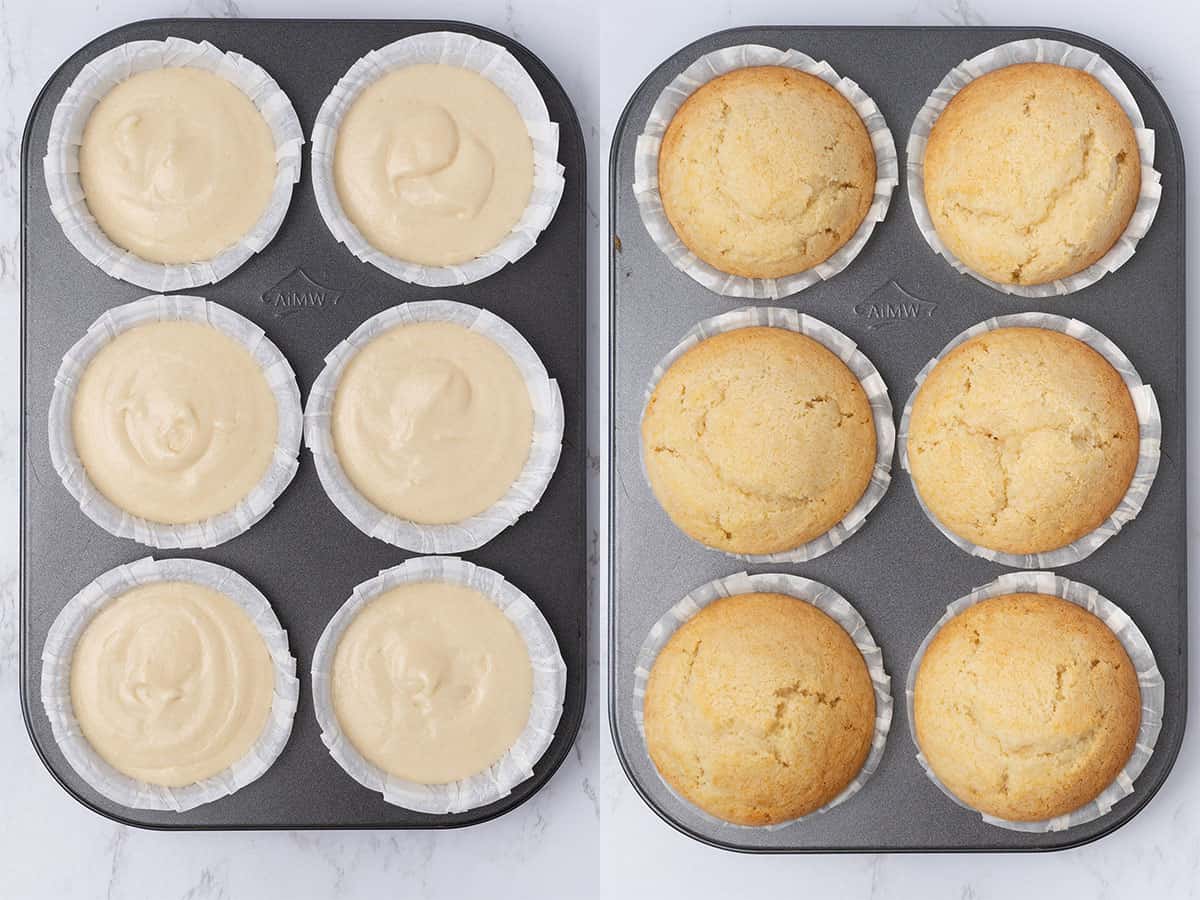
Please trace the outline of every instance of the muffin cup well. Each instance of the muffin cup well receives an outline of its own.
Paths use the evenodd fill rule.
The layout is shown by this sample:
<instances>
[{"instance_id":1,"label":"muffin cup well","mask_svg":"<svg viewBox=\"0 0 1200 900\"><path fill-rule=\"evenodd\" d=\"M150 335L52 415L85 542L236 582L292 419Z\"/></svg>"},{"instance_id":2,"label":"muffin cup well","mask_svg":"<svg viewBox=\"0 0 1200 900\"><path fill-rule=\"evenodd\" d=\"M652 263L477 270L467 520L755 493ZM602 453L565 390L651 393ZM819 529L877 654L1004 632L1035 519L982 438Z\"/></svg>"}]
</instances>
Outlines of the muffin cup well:
<instances>
[{"instance_id":1,"label":"muffin cup well","mask_svg":"<svg viewBox=\"0 0 1200 900\"><path fill-rule=\"evenodd\" d=\"M533 775L533 767L550 746L562 712L566 685L566 668L550 626L530 598L496 572L453 557L413 558L356 586L350 598L337 611L324 630L315 649L312 664L312 690L316 716L322 730L321 739L340 766L362 786L383 794L384 801L410 810L434 814L458 813L494 802L510 794L512 789ZM443 784L421 784L394 777L365 759L342 732L332 703L331 684L334 656L345 629L368 602L399 585L423 582L449 582L477 590L502 611L524 640L533 670L533 690L529 720L514 745L488 769L467 779Z\"/></svg>"},{"instance_id":2,"label":"muffin cup well","mask_svg":"<svg viewBox=\"0 0 1200 900\"><path fill-rule=\"evenodd\" d=\"M58 747L74 771L99 793L122 806L140 809L185 811L228 795L259 778L274 763L289 739L299 694L295 660L290 653L287 635L264 595L241 575L223 566L201 560L180 558L159 560L148 557L108 570L76 594L59 613L48 633L42 653L41 698ZM82 733L73 710L70 686L71 665L77 642L90 622L108 603L135 588L162 581L184 581L201 585L229 597L248 614L269 651L275 673L274 698L263 732L247 754L224 771L202 781L178 788L144 783L119 772L101 758Z\"/></svg>"},{"instance_id":3,"label":"muffin cup well","mask_svg":"<svg viewBox=\"0 0 1200 900\"><path fill-rule=\"evenodd\" d=\"M260 328L232 310L201 297L182 295L154 295L108 310L98 318L64 356L56 377L50 406L48 430L51 460L65 487L77 501L85 515L109 533L160 549L214 547L244 532L266 515L291 481L297 469L302 420L300 396L294 373L286 359ZM188 321L209 325L242 345L259 365L276 402L278 424L274 454L260 481L235 507L209 519L187 524L163 524L134 516L111 502L91 482L76 450L72 427L72 411L79 382L94 355L120 334L140 325L166 321Z\"/></svg>"},{"instance_id":4,"label":"muffin cup well","mask_svg":"<svg viewBox=\"0 0 1200 900\"><path fill-rule=\"evenodd\" d=\"M650 672L658 655L674 633L704 607L718 599L750 593L780 593L813 605L834 619L848 634L862 655L871 679L875 697L875 721L871 749L862 767L852 781L832 800L817 810L799 818L767 826L753 826L734 824L711 815L680 796L659 774L659 778L670 793L708 821L728 829L775 830L805 821L843 803L860 790L880 764L892 720L893 701L890 689L891 678L884 669L882 652L862 617L848 601L833 589L819 582L796 575L777 573L750 574L743 572L711 581L693 590L673 606L651 629L638 654L635 666L633 690L634 719L644 747L645 737L643 703Z\"/></svg>"},{"instance_id":5,"label":"muffin cup well","mask_svg":"<svg viewBox=\"0 0 1200 900\"><path fill-rule=\"evenodd\" d=\"M1161 174L1153 168L1155 145L1154 131L1145 126L1144 118L1130 90L1115 70L1096 53L1059 41L1031 37L1000 45L963 62L950 71L926 101L913 123L906 149L907 188L915 221L927 244L955 268L998 291L1016 296L1034 298L1068 294L1092 285L1130 259L1155 218L1161 198ZM1134 129L1141 162L1141 186L1136 208L1122 235L1103 257L1078 273L1044 284L1028 286L997 283L969 268L948 249L938 236L925 200L924 155L929 136L938 117L955 95L970 82L985 74L1014 64L1035 62L1056 64L1088 72L1111 94L1127 115Z\"/></svg>"},{"instance_id":6,"label":"muffin cup well","mask_svg":"<svg viewBox=\"0 0 1200 900\"><path fill-rule=\"evenodd\" d=\"M350 67L324 101L313 124L311 157L313 187L321 214L332 235L360 260L373 265L401 281L432 287L443 287L476 282L491 275L528 253L555 214L565 188L564 168L558 161L559 125L550 120L546 104L532 78L506 48L464 33L444 31L413 35L367 53ZM343 118L363 90L392 70L418 64L442 64L469 69L489 80L510 98L523 118L534 149L533 192L521 218L506 237L488 253L461 264L439 267L411 263L391 256L372 245L346 215L339 198L333 176L333 164L338 132Z\"/></svg>"},{"instance_id":7,"label":"muffin cup well","mask_svg":"<svg viewBox=\"0 0 1200 900\"><path fill-rule=\"evenodd\" d=\"M336 507L365 534L410 551L420 553L451 553L471 550L485 544L536 506L554 473L561 453L564 427L563 401L556 381L550 378L536 352L515 328L486 310L447 299L399 304L368 319L326 356L326 365L312 386L304 413L305 442L313 456L321 484ZM393 328L420 322L448 322L458 324L497 343L515 363L527 387L533 411L533 431L529 455L520 474L502 498L484 511L458 523L424 526L387 513L365 497L349 480L336 454L331 425L334 402L344 368L358 351L376 337Z\"/></svg>"},{"instance_id":8,"label":"muffin cup well","mask_svg":"<svg viewBox=\"0 0 1200 900\"><path fill-rule=\"evenodd\" d=\"M1157 400L1152 387L1144 384L1129 358L1105 335L1083 322L1052 314L1031 312L991 318L968 329L954 338L914 376L915 386L906 403L900 421L898 444L900 463L903 469L911 474L907 453L907 442L913 405L924 381L933 368L954 348L983 333L1007 327L1037 327L1063 333L1083 342L1101 355L1118 372L1130 393L1139 424L1139 458L1130 484L1118 507L1097 528L1063 547L1036 554L1011 554L982 547L955 534L943 525L926 505L913 481L913 490L924 513L942 534L961 549L975 556L1017 568L1038 568L1063 566L1082 560L1093 553L1142 510L1159 466L1162 422Z\"/></svg>"},{"instance_id":9,"label":"muffin cup well","mask_svg":"<svg viewBox=\"0 0 1200 900\"><path fill-rule=\"evenodd\" d=\"M823 534L793 549L771 554L725 554L750 563L790 563L803 562L822 556L838 546L862 527L866 518L886 493L891 479L891 466L896 443L896 433L892 406L886 385L877 369L850 338L838 330L816 318L792 309L772 307L743 307L702 321L692 328L676 346L656 365L644 395L642 417L653 391L667 370L686 352L706 339L718 334L756 326L781 328L802 334L818 342L841 360L858 380L870 404L876 436L876 456L871 478L863 494L843 519ZM649 485L643 445L639 442L642 473Z\"/></svg>"},{"instance_id":10,"label":"muffin cup well","mask_svg":"<svg viewBox=\"0 0 1200 900\"><path fill-rule=\"evenodd\" d=\"M918 761L930 780L959 806L974 810L949 790L932 772L917 743L914 713L914 686L924 653L941 627L966 609L986 599L1017 593L1033 593L1060 597L1094 614L1106 624L1120 642L1137 671L1142 711L1137 741L1130 759L1112 782L1091 802L1069 813L1050 819L1033 822L1011 821L980 813L984 822L1011 830L1030 833L1056 832L1092 821L1108 813L1117 801L1133 793L1133 783L1148 763L1162 726L1165 697L1165 685L1147 640L1129 616L1091 587L1047 572L1028 571L1007 573L950 604L920 645L908 671L906 682L906 708Z\"/></svg>"},{"instance_id":11,"label":"muffin cup well","mask_svg":"<svg viewBox=\"0 0 1200 900\"><path fill-rule=\"evenodd\" d=\"M86 259L113 277L150 290L168 292L219 282L268 245L279 230L290 204L293 188L300 176L303 133L292 103L265 69L236 53L224 52L210 44L171 37L163 41L138 41L119 45L88 63L67 89L54 112L43 166L52 213L62 226L65 236ZM120 247L103 232L88 209L79 174L79 150L88 118L99 101L118 83L134 75L153 69L187 67L209 71L229 81L251 100L270 128L276 149L276 178L268 206L250 231L212 259L185 264L164 264L147 261Z\"/></svg>"},{"instance_id":12,"label":"muffin cup well","mask_svg":"<svg viewBox=\"0 0 1200 900\"><path fill-rule=\"evenodd\" d=\"M727 47L703 55L669 83L656 100L636 144L633 190L645 228L671 264L716 294L738 298L775 299L797 293L844 270L864 248L876 224L885 218L894 188L899 182L897 153L893 137L877 105L853 80L839 76L827 62L817 61L799 51L750 44ZM818 77L834 88L852 104L867 129L875 152L876 178L872 203L854 235L828 259L802 272L777 279L748 278L725 273L699 259L680 239L664 212L658 184L658 161L663 136L677 111L696 89L717 77L742 68L759 66L784 66Z\"/></svg>"}]
</instances>

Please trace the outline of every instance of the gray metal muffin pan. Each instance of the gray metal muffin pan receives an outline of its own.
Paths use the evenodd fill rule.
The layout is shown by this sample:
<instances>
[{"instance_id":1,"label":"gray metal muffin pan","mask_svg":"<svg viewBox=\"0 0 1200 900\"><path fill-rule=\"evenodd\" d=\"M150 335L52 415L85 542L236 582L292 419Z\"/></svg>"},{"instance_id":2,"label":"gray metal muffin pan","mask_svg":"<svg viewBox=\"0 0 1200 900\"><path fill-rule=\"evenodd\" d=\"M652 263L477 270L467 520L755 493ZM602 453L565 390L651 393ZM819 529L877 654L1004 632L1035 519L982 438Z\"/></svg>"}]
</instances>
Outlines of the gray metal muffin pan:
<instances>
[{"instance_id":1,"label":"gray metal muffin pan","mask_svg":"<svg viewBox=\"0 0 1200 900\"><path fill-rule=\"evenodd\" d=\"M1144 74L1119 52L1085 35L1043 28L750 27L709 35L674 54L648 76L631 98L614 137L611 159L611 392L610 721L618 754L632 783L652 809L679 831L716 847L751 852L1051 850L1080 845L1109 833L1137 814L1164 782L1182 743L1186 711L1185 300L1184 161L1178 133L1164 101ZM646 384L655 364L700 320L751 302L717 296L672 267L644 229L632 191L634 146L652 104L665 85L699 56L722 46L751 43L801 50L859 83L879 105L902 153L915 115L948 70L968 57L1010 40L1038 36L1062 40L1099 52L1125 79L1157 137L1155 167L1162 173L1163 199L1156 220L1131 262L1091 287L1069 296L1032 301L1003 295L956 271L930 250L915 226L903 180L865 249L842 273L797 295L758 304L799 308L846 332L883 373L898 417L920 368L960 331L994 315L1038 309L1078 318L1102 330L1126 352L1159 397L1164 421L1161 468L1142 514L1091 557L1059 572L1093 586L1131 615L1151 643L1166 683L1165 722L1154 754L1134 788L1107 816L1062 833L1024 834L993 827L941 794L918 765L902 698L906 672L920 642L950 602L1009 569L965 554L938 533L919 508L908 476L894 460L892 485L861 531L823 558L799 565L751 566L691 541L668 520L645 482L639 459L639 422ZM634 722L633 663L649 628L678 600L702 582L743 570L796 572L830 585L857 606L881 646L897 706L882 764L858 795L825 814L774 831L715 825L668 791L656 774Z\"/></svg>"},{"instance_id":2,"label":"gray metal muffin pan","mask_svg":"<svg viewBox=\"0 0 1200 900\"><path fill-rule=\"evenodd\" d=\"M124 823L163 829L425 828L463 826L491 819L521 804L544 785L570 750L582 719L585 694L587 616L585 482L585 154L582 133L569 99L545 65L517 42L483 27L444 21L373 21L168 19L134 23L104 35L78 51L51 77L30 112L22 149L21 672L22 707L33 743L50 771L85 806ZM467 32L506 46L530 73L560 128L559 160L565 165L566 189L557 213L533 250L516 263L474 285L440 289L409 286L356 259L328 233L313 195L306 147L304 169L282 228L267 248L217 285L187 291L222 303L262 326L292 364L305 397L328 351L368 317L399 302L444 297L485 307L507 320L528 339L562 389L566 418L563 455L539 506L482 548L462 556L499 572L529 595L545 615L558 641L568 672L564 711L553 742L530 778L501 801L462 814L432 816L399 809L354 782L326 752L313 711L308 674L313 651L324 626L358 583L414 555L364 536L337 511L321 488L308 450L302 450L298 474L267 517L240 537L210 550L152 552L155 557L191 556L230 566L264 592L288 631L301 682L301 697L290 742L265 776L231 796L182 814L125 809L96 794L66 763L54 742L40 699L41 652L48 627L67 600L90 580L114 566L151 554L149 548L107 534L83 516L51 466L47 441L47 412L56 371L63 354L103 310L150 293L109 277L88 263L68 242L49 211L41 166L51 115L64 90L86 62L121 42L175 36L210 41L223 50L240 52L264 67L291 98L307 136L320 105L350 64L370 50L411 34L442 29Z\"/></svg>"}]
</instances>

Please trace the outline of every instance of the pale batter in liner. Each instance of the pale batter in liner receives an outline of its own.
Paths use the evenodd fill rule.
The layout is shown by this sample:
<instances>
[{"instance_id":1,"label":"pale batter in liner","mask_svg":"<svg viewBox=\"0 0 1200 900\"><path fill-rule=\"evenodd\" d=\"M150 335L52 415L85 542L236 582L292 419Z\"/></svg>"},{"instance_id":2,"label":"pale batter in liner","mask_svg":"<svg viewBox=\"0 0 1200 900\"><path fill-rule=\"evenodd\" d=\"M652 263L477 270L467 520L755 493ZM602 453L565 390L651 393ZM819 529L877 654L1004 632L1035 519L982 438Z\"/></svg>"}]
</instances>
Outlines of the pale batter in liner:
<instances>
[{"instance_id":1,"label":"pale batter in liner","mask_svg":"<svg viewBox=\"0 0 1200 900\"><path fill-rule=\"evenodd\" d=\"M278 424L275 399L260 367L241 344L211 326L185 320L142 324L117 336L91 359L77 386L71 423L75 446L91 483L116 506L154 522L171 524L199 522L230 510L259 483L274 454Z\"/></svg>"},{"instance_id":2,"label":"pale batter in liner","mask_svg":"<svg viewBox=\"0 0 1200 900\"><path fill-rule=\"evenodd\" d=\"M89 788L127 808L182 812L225 797L264 775L282 751L290 738L299 689L287 635L266 598L247 580L226 567L195 559L146 557L103 572L69 600L52 623L41 651L41 698L58 750Z\"/></svg>"},{"instance_id":3,"label":"pale batter in liner","mask_svg":"<svg viewBox=\"0 0 1200 900\"><path fill-rule=\"evenodd\" d=\"M235 243L254 227L270 201L276 178L275 146L269 126L248 97L222 76L201 69L174 67L139 72L112 88L97 104L85 126L79 153L79 173L88 208L105 234L117 245L153 263L182 264L211 259Z\"/></svg>"},{"instance_id":4,"label":"pale batter in liner","mask_svg":"<svg viewBox=\"0 0 1200 900\"><path fill-rule=\"evenodd\" d=\"M443 581L401 585L374 598L356 613L337 644L332 671L332 704L345 734L363 756L389 774L421 784L443 784L474 776L491 766L512 746L528 721L532 694L532 672L528 651L513 624L476 589Z\"/></svg>"},{"instance_id":5,"label":"pale batter in liner","mask_svg":"<svg viewBox=\"0 0 1200 900\"><path fill-rule=\"evenodd\" d=\"M469 261L495 248L519 221L533 190L533 147L520 114L511 100L488 79L467 69L449 65L413 65L390 72L363 90L341 121L333 162L334 179L341 204L351 222L375 246L397 259L432 266L445 266Z\"/></svg>"},{"instance_id":6,"label":"pale batter in liner","mask_svg":"<svg viewBox=\"0 0 1200 900\"><path fill-rule=\"evenodd\" d=\"M446 524L462 521L489 508L509 491L529 456L534 416L528 391L516 364L498 344L454 322L424 322L399 326L375 338L350 359L340 379L333 404L332 429L335 451L350 481L368 500L392 515L421 524Z\"/></svg>"},{"instance_id":7,"label":"pale batter in liner","mask_svg":"<svg viewBox=\"0 0 1200 900\"><path fill-rule=\"evenodd\" d=\"M563 166L558 162L559 125L552 121L540 89L512 53L497 44L455 31L418 33L373 50L355 62L339 80L321 106L312 128L312 176L314 193L323 218L333 237L358 258L405 282L437 287L473 283L491 275L530 252L555 214L565 186ZM501 107L515 106L529 146L517 155L529 154L532 169L524 206L506 232L472 247L459 244L460 262L422 263L395 254L363 232L372 227L363 214L374 210L384 221L397 212L404 221L415 215L436 225L416 232L401 223L405 245L394 250L407 253L435 250L434 257L443 258L449 245L442 235L468 222L453 216L469 212L474 202L461 202L483 194L478 188L487 179L461 178L470 172L482 173L488 155L496 166L510 166L513 160L494 156L494 134L483 134L468 121L455 118L461 97L423 99L423 112L407 125L416 125L422 137L414 143L413 135L394 132L383 117L364 115L359 125L390 145L387 162L350 166L358 173L350 180L334 171L344 124L363 96L385 94L394 80L410 79L427 69L444 73L451 69L461 70L464 81L477 75L500 93L504 102L486 110L486 117L494 117ZM500 206L490 209L486 203L473 221L495 227ZM383 157L383 147L358 143L364 156ZM355 189L363 207L350 209ZM471 93L492 93L475 83ZM348 180L359 181L359 188L349 190ZM442 147L430 157L425 151Z\"/></svg>"},{"instance_id":8,"label":"pale batter in liner","mask_svg":"<svg viewBox=\"0 0 1200 900\"><path fill-rule=\"evenodd\" d=\"M162 40L141 40L118 45L85 64L54 109L43 165L50 209L70 243L87 260L112 277L158 292L176 291L222 280L267 246L282 226L300 171L304 134L291 102L267 71L238 53L223 52L211 44L172 37ZM89 207L81 175L80 155L86 127L96 107L117 88L118 97L127 94L120 86L138 72L138 85L177 78L173 72L193 73L193 77L219 78L229 90L216 92L243 110L242 122L254 122L254 113L269 131L270 177L265 203L254 221L238 223L238 227L199 228L178 213L218 207L241 209L253 199L252 193L230 193L224 185L245 185L253 171L240 166L245 134L239 129L195 133L194 120L162 96L139 112L152 112L155 153L145 155L148 120L141 116L130 133L142 133L134 142L125 133L107 167L111 176L92 199L105 211L121 210L154 255L161 255L163 241L176 246L181 233L203 231L211 239L223 234L231 240L212 255L183 262L156 262L114 242ZM211 193L197 194L179 206L176 202L199 183L195 173L209 171L209 167L224 168ZM233 168L213 155L200 160L196 148L225 149L236 146L238 151ZM146 217L162 219L163 233L146 230ZM118 197L113 190L118 183L130 190ZM192 173L187 179L178 178L181 171Z\"/></svg>"},{"instance_id":9,"label":"pale batter in liner","mask_svg":"<svg viewBox=\"0 0 1200 900\"><path fill-rule=\"evenodd\" d=\"M83 734L100 756L122 774L149 784L179 787L211 777L245 756L262 732L272 704L274 680L271 656L246 612L225 595L193 582L154 582L133 589L113 600L86 626L76 645L71 667L71 701Z\"/></svg>"},{"instance_id":10,"label":"pale batter in liner","mask_svg":"<svg viewBox=\"0 0 1200 900\"><path fill-rule=\"evenodd\" d=\"M410 810L436 814L457 813L495 802L533 775L533 767L551 745L561 716L566 687L566 669L550 626L530 598L494 571L450 556L421 556L384 571L358 586L325 627L312 658L312 698L322 740L335 760L358 784L382 794L385 801ZM395 731L408 736L408 742L384 739L374 707L379 705ZM490 673L479 665L483 647L494 657ZM423 781L414 779L442 779L474 770L452 781ZM384 666L374 650L390 658ZM517 719L523 723L511 737Z\"/></svg>"},{"instance_id":11,"label":"pale batter in liner","mask_svg":"<svg viewBox=\"0 0 1200 900\"><path fill-rule=\"evenodd\" d=\"M213 547L243 533L267 514L295 475L303 420L299 392L291 366L261 328L229 309L199 297L154 295L104 311L64 356L55 378L48 419L49 452L55 471L84 514L108 533L159 548Z\"/></svg>"},{"instance_id":12,"label":"pale batter in liner","mask_svg":"<svg viewBox=\"0 0 1200 900\"><path fill-rule=\"evenodd\" d=\"M400 304L371 317L326 355L326 365L311 388L304 414L305 441L313 456L322 486L337 509L365 534L418 553L456 553L482 546L538 504L556 468L562 447L564 417L561 394L533 348L512 326L485 310L452 301L436 300ZM532 415L531 433L500 408L523 417L520 391L504 383L509 364L518 372ZM405 514L436 511L443 524L421 523L385 509L363 492L374 485L382 502L396 502ZM435 342L402 358L381 350L427 332L439 336ZM453 521L447 510L477 508L478 513ZM481 506L481 499L494 490L501 493L490 505ZM348 446L353 457L347 467L341 456ZM487 352L462 354L464 347L482 348ZM515 478L503 468L517 464ZM341 388L347 380L355 388L348 393Z\"/></svg>"}]
</instances>

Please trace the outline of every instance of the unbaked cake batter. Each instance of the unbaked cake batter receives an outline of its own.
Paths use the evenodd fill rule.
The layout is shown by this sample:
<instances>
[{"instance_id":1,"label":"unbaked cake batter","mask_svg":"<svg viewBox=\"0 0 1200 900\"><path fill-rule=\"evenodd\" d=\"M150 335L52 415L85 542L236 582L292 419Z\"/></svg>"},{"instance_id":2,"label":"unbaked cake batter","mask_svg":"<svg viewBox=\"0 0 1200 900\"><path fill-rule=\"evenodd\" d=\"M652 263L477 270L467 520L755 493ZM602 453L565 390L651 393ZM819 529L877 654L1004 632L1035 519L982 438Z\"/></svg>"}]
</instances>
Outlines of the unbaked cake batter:
<instances>
[{"instance_id":1,"label":"unbaked cake batter","mask_svg":"<svg viewBox=\"0 0 1200 900\"><path fill-rule=\"evenodd\" d=\"M75 447L92 484L117 507L153 522L171 524L194 523L230 510L252 490L265 473L273 455L277 434L277 404L262 370L242 344L209 325L187 321L163 321L137 326L117 336L92 357L80 379L73 406L72 425Z\"/></svg>"},{"instance_id":2,"label":"unbaked cake batter","mask_svg":"<svg viewBox=\"0 0 1200 900\"><path fill-rule=\"evenodd\" d=\"M252 229L267 208L276 177L276 148L269 126L249 98L225 78L201 69L178 67L143 71L121 82L102 98L87 120L79 153L80 177L89 211L112 242L152 263L183 264L212 259L234 244Z\"/></svg>"},{"instance_id":3,"label":"unbaked cake batter","mask_svg":"<svg viewBox=\"0 0 1200 900\"><path fill-rule=\"evenodd\" d=\"M364 758L393 776L424 784L440 784L468 778L487 769L512 747L528 722L532 696L532 669L526 645L513 624L480 591L443 581L399 585L368 602L347 626L336 649L332 670L332 702L340 727Z\"/></svg>"},{"instance_id":4,"label":"unbaked cake batter","mask_svg":"<svg viewBox=\"0 0 1200 900\"><path fill-rule=\"evenodd\" d=\"M215 775L246 755L263 731L274 698L274 670L266 644L245 611L226 595L191 582L155 582L132 589L107 604L84 629L73 654L70 679L71 703L82 732L95 751L115 769L139 781L172 787L185 786Z\"/></svg>"},{"instance_id":5,"label":"unbaked cake batter","mask_svg":"<svg viewBox=\"0 0 1200 900\"><path fill-rule=\"evenodd\" d=\"M394 258L423 265L445 266L469 261L494 249L518 223L531 196L534 170L532 144L522 117L512 100L487 78L465 68L424 63L394 70L364 89L345 114L338 133L333 162L335 186L345 214L371 244Z\"/></svg>"},{"instance_id":6,"label":"unbaked cake batter","mask_svg":"<svg viewBox=\"0 0 1200 900\"><path fill-rule=\"evenodd\" d=\"M334 398L331 423L335 452L349 480L369 501L394 516L421 524L458 523L487 509L507 493L525 465L531 447L533 414L527 387L515 363L497 343L461 325L447 322L425 322L395 327L372 340L347 362Z\"/></svg>"}]
</instances>

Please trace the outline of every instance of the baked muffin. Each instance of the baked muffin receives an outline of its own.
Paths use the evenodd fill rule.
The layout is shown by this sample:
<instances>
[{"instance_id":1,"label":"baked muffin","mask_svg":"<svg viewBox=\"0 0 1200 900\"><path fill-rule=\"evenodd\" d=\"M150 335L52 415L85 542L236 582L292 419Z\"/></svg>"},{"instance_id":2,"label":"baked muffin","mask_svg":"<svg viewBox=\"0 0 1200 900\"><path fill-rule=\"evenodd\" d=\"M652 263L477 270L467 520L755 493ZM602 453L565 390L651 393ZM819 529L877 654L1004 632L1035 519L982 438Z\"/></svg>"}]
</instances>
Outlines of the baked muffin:
<instances>
[{"instance_id":1,"label":"baked muffin","mask_svg":"<svg viewBox=\"0 0 1200 900\"><path fill-rule=\"evenodd\" d=\"M665 214L685 245L700 259L725 273L752 278L779 278L807 270L828 258L854 234L872 203L876 173L874 149L866 127L850 102L823 80L787 67L767 66L738 69L702 85L681 105L663 136L658 165L659 188Z\"/></svg>"},{"instance_id":2,"label":"baked muffin","mask_svg":"<svg viewBox=\"0 0 1200 900\"><path fill-rule=\"evenodd\" d=\"M913 482L924 504L942 525L965 540L995 551L1017 554L1041 553L1059 548L1094 530L1116 509L1130 485L1139 456L1139 424L1130 393L1118 372L1095 350L1073 337L1049 329L1016 327L985 332L954 349L935 366L919 389L911 411L907 453Z\"/></svg>"},{"instance_id":3,"label":"baked muffin","mask_svg":"<svg viewBox=\"0 0 1200 900\"><path fill-rule=\"evenodd\" d=\"M769 554L793 549L831 529L856 504L870 482L876 451L873 413L862 387L848 367L831 351L807 336L781 328L751 327L711 336L685 353L666 370L650 397L642 418L643 457L651 486L669 517L689 536L713 548L739 554Z\"/></svg>"},{"instance_id":4,"label":"baked muffin","mask_svg":"<svg viewBox=\"0 0 1200 900\"><path fill-rule=\"evenodd\" d=\"M938 631L921 661L914 688L914 729L921 751L935 775L959 800L984 813L1010 821L1038 821L1066 814L1090 802L1114 779L1132 755L1140 724L1141 704L1137 673L1118 639L1098 617L1062 598L1035 594L1013 594L982 601L954 617Z\"/></svg>"},{"instance_id":5,"label":"baked muffin","mask_svg":"<svg viewBox=\"0 0 1200 900\"><path fill-rule=\"evenodd\" d=\"M735 824L760 826L788 821L817 810L837 796L856 777L868 756L874 731L875 697L865 660L845 630L824 612L801 600L780 593L744 594L712 602L685 623L660 651L649 674L644 701L645 737L650 758L666 782L678 793L710 814Z\"/></svg>"},{"instance_id":6,"label":"baked muffin","mask_svg":"<svg viewBox=\"0 0 1200 900\"><path fill-rule=\"evenodd\" d=\"M1112 95L1088 72L1044 62L1008 66L981 76L957 93L935 122L924 155L925 198L936 232L948 249L972 270L1002 284L1037 285L1071 276L1100 259L1122 235L1136 207L1140 189L1140 157L1132 123Z\"/></svg>"}]
</instances>

